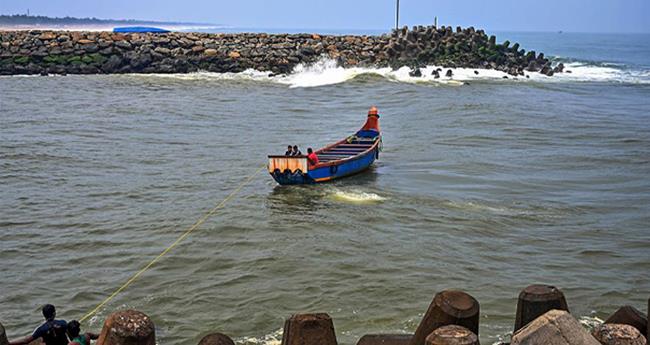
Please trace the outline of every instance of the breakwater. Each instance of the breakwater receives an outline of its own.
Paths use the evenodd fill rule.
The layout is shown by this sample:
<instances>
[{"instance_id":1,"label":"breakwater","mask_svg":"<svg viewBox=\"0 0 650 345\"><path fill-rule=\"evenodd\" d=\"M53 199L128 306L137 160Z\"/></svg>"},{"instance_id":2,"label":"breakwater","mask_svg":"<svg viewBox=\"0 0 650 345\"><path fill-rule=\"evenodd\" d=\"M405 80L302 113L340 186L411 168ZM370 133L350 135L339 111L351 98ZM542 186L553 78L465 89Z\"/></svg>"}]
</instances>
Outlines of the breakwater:
<instances>
[{"instance_id":1,"label":"breakwater","mask_svg":"<svg viewBox=\"0 0 650 345\"><path fill-rule=\"evenodd\" d=\"M569 307L563 292L554 286L534 283L523 289L518 296L514 328L510 342L500 341L500 345L646 345L646 337L650 328L647 315L631 306L623 306L607 318L603 323L586 328L570 314ZM366 334L358 340L357 345L479 345L480 303L471 295L461 290L450 289L436 293L413 334ZM97 345L156 345L156 328L153 321L148 315L136 310L122 310L113 313L107 317L97 341ZM295 314L285 320L281 345L338 345L333 319L326 313L305 314ZM235 345L230 337L221 333L210 333L200 340L199 345ZM0 323L0 345L7 345L7 338L4 329ZM647 306L650 314L650 298Z\"/></svg>"},{"instance_id":2,"label":"breakwater","mask_svg":"<svg viewBox=\"0 0 650 345\"><path fill-rule=\"evenodd\" d=\"M413 76L421 75L420 67L431 65L453 68L457 67L494 69L516 76L531 72L538 72L549 76L563 71L564 65L553 66L543 53L522 50L519 44L506 41L497 44L497 38L475 28L418 26L409 29L405 27L382 36L341 36L310 34L277 34L251 33L227 34L183 33L177 32L162 34L143 33L123 34L107 32L27 31L0 31L0 75L32 74L100 74L123 73L184 73L200 71L221 72L241 72L248 69L284 74L291 72L296 65L313 63L325 56L335 60L341 66L411 67ZM437 78L442 71L437 70L432 72Z\"/></svg>"}]
</instances>

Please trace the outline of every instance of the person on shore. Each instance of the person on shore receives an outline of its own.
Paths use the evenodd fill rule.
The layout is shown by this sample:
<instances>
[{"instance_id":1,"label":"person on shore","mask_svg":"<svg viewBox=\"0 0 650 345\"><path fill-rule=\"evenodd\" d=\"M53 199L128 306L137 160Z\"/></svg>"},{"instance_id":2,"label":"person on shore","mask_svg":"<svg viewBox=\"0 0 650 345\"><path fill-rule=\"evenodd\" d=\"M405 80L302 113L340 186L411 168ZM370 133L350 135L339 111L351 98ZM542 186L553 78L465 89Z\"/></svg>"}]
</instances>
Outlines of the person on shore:
<instances>
[{"instance_id":1,"label":"person on shore","mask_svg":"<svg viewBox=\"0 0 650 345\"><path fill-rule=\"evenodd\" d=\"M92 340L96 340L99 336L96 334L88 332L89 333L80 334L80 324L77 320L73 320L68 323L67 328L67 333L70 340L69 345L90 345Z\"/></svg>"},{"instance_id":2,"label":"person on shore","mask_svg":"<svg viewBox=\"0 0 650 345\"><path fill-rule=\"evenodd\" d=\"M68 339L66 335L67 323L65 320L56 320L56 311L54 306L50 304L46 304L42 309L42 313L46 321L34 331L32 335L10 342L9 345L19 345L28 344L33 341L42 338L45 345L68 345Z\"/></svg>"},{"instance_id":3,"label":"person on shore","mask_svg":"<svg viewBox=\"0 0 650 345\"><path fill-rule=\"evenodd\" d=\"M307 158L310 165L315 165L319 163L319 160L317 154L311 149L313 148L308 148L307 152L308 152Z\"/></svg>"},{"instance_id":4,"label":"person on shore","mask_svg":"<svg viewBox=\"0 0 650 345\"><path fill-rule=\"evenodd\" d=\"M297 145L294 145L293 148L292 156L301 156L302 154L302 153L299 149Z\"/></svg>"},{"instance_id":5,"label":"person on shore","mask_svg":"<svg viewBox=\"0 0 650 345\"><path fill-rule=\"evenodd\" d=\"M289 144L286 153L285 151L285 156L291 156L293 153L291 144L290 146Z\"/></svg>"}]
</instances>

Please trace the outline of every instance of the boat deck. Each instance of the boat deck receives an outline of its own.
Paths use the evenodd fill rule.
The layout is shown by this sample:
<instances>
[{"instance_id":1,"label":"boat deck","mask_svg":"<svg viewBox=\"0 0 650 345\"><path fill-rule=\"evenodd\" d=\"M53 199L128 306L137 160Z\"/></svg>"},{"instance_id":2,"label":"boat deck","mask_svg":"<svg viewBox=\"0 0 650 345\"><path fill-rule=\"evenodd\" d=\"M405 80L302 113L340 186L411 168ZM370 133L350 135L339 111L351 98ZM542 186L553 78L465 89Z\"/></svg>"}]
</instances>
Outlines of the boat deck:
<instances>
[{"instance_id":1,"label":"boat deck","mask_svg":"<svg viewBox=\"0 0 650 345\"><path fill-rule=\"evenodd\" d=\"M357 155L373 146L375 140L356 140L349 143L345 142L332 147L326 148L321 151L316 151L320 162L329 162L347 158Z\"/></svg>"}]
</instances>

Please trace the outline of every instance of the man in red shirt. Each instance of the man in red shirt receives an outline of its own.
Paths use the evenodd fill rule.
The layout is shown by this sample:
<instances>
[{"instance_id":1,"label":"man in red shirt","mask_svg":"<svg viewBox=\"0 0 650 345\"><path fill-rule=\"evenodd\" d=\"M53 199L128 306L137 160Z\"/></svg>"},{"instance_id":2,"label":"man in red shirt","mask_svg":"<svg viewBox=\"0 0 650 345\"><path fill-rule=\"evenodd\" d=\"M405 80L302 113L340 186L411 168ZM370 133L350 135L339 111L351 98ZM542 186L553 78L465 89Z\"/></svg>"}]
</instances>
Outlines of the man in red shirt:
<instances>
[{"instance_id":1,"label":"man in red shirt","mask_svg":"<svg viewBox=\"0 0 650 345\"><path fill-rule=\"evenodd\" d=\"M315 165L319 163L319 161L318 157L315 152L313 152L312 148L308 148L307 152L308 152L307 158L309 163L311 166Z\"/></svg>"}]
</instances>

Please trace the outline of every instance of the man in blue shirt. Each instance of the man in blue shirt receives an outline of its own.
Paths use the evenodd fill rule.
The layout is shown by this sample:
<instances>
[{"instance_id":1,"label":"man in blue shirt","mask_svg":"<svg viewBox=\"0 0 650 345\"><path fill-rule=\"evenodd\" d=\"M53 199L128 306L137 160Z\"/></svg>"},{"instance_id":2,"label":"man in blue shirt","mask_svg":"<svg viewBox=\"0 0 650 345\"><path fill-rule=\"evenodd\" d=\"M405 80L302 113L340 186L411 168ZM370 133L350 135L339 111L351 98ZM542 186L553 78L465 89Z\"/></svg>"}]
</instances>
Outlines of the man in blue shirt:
<instances>
[{"instance_id":1,"label":"man in blue shirt","mask_svg":"<svg viewBox=\"0 0 650 345\"><path fill-rule=\"evenodd\" d=\"M47 320L42 325L35 329L32 335L10 342L9 345L21 345L28 344L37 339L42 338L45 344L46 345L68 345L68 340L66 333L67 323L63 320L55 320L56 312L55 307L50 304L46 304L42 309L43 316Z\"/></svg>"}]
</instances>

